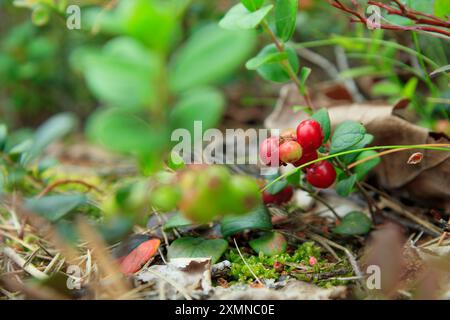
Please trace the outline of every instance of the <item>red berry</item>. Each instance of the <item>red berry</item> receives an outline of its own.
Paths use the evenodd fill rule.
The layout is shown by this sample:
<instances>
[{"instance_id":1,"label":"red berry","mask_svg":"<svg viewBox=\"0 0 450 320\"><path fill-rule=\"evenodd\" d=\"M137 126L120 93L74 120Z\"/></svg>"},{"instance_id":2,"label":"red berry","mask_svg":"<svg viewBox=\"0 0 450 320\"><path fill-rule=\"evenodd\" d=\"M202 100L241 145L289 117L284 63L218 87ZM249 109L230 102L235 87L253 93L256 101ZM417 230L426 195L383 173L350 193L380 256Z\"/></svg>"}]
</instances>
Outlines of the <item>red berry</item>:
<instances>
[{"instance_id":1,"label":"red berry","mask_svg":"<svg viewBox=\"0 0 450 320\"><path fill-rule=\"evenodd\" d=\"M260 145L259 152L261 160L264 164L269 166L273 163L275 163L279 164L279 141L278 137L271 137L269 138L264 140Z\"/></svg>"},{"instance_id":2,"label":"red berry","mask_svg":"<svg viewBox=\"0 0 450 320\"><path fill-rule=\"evenodd\" d=\"M299 160L302 156L302 149L300 145L295 141L289 141L282 143L279 148L279 150L280 160L285 163L293 163Z\"/></svg>"},{"instance_id":3,"label":"red berry","mask_svg":"<svg viewBox=\"0 0 450 320\"><path fill-rule=\"evenodd\" d=\"M320 125L317 121L313 120L304 120L298 125L297 130L297 139L298 143L303 147L304 152L310 152L315 150L319 148L322 144L324 136Z\"/></svg>"},{"instance_id":4,"label":"red berry","mask_svg":"<svg viewBox=\"0 0 450 320\"><path fill-rule=\"evenodd\" d=\"M275 270L275 271L279 272L283 271L283 264L277 261L275 263L274 261L273 267Z\"/></svg>"},{"instance_id":5,"label":"red berry","mask_svg":"<svg viewBox=\"0 0 450 320\"><path fill-rule=\"evenodd\" d=\"M271 203L276 204L283 204L288 202L292 199L293 193L293 188L292 186L288 186L276 194L273 195L266 191L263 192L263 201L266 205Z\"/></svg>"},{"instance_id":6,"label":"red berry","mask_svg":"<svg viewBox=\"0 0 450 320\"><path fill-rule=\"evenodd\" d=\"M335 182L336 176L336 172L333 166L327 161L322 161L313 164L306 169L307 172L306 177L308 182L315 187L324 189L329 187Z\"/></svg>"},{"instance_id":7,"label":"red berry","mask_svg":"<svg viewBox=\"0 0 450 320\"><path fill-rule=\"evenodd\" d=\"M317 159L318 157L318 155L317 151L314 150L314 151L308 153L304 153L300 159L294 163L294 166L297 167Z\"/></svg>"},{"instance_id":8,"label":"red berry","mask_svg":"<svg viewBox=\"0 0 450 320\"><path fill-rule=\"evenodd\" d=\"M317 264L317 260L314 256L310 256L309 261L308 261L311 267L312 266L313 266Z\"/></svg>"}]
</instances>

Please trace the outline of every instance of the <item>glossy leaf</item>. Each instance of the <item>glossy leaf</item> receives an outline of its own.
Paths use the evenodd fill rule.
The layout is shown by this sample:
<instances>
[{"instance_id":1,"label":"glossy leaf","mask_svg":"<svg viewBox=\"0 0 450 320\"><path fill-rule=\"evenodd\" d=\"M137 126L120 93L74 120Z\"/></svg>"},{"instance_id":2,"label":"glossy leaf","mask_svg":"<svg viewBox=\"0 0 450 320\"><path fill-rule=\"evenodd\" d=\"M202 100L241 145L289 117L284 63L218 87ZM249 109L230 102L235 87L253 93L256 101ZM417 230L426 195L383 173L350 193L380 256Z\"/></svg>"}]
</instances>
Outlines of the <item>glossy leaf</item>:
<instances>
[{"instance_id":1,"label":"glossy leaf","mask_svg":"<svg viewBox=\"0 0 450 320\"><path fill-rule=\"evenodd\" d=\"M170 218L169 218L165 224L164 223L163 229L167 231L167 230L171 230L171 229L183 227L190 226L192 225L192 221L191 221L184 216L184 215L180 213L177 213Z\"/></svg>"},{"instance_id":2,"label":"glossy leaf","mask_svg":"<svg viewBox=\"0 0 450 320\"><path fill-rule=\"evenodd\" d=\"M288 184L288 181L284 179L280 180L279 180L269 186L266 190L269 194L274 195L278 193L284 189Z\"/></svg>"},{"instance_id":3,"label":"glossy leaf","mask_svg":"<svg viewBox=\"0 0 450 320\"><path fill-rule=\"evenodd\" d=\"M235 216L226 216L222 219L221 224L221 231L223 236L228 237L239 232L249 229L250 230L270 230L272 227L272 225L269 213L265 206L262 206L245 215Z\"/></svg>"},{"instance_id":4,"label":"glossy leaf","mask_svg":"<svg viewBox=\"0 0 450 320\"><path fill-rule=\"evenodd\" d=\"M24 156L22 161L24 164L32 160L43 152L50 144L63 137L72 131L75 127L77 122L75 116L69 113L63 113L54 116L49 119L37 129L33 136L33 141L31 146L27 153Z\"/></svg>"},{"instance_id":5,"label":"glossy leaf","mask_svg":"<svg viewBox=\"0 0 450 320\"><path fill-rule=\"evenodd\" d=\"M255 45L255 34L251 31L234 31L224 30L215 25L208 25L197 30L189 39L175 54L170 67L170 77L171 89L175 92L179 92L196 87L220 82L225 78L233 73L238 67L242 65L250 55Z\"/></svg>"},{"instance_id":6,"label":"glossy leaf","mask_svg":"<svg viewBox=\"0 0 450 320\"><path fill-rule=\"evenodd\" d=\"M277 232L270 232L265 234L259 238L251 240L249 244L252 249L259 254L259 253L263 253L264 255L271 256L283 253L287 250L287 241L285 237L281 234Z\"/></svg>"},{"instance_id":7,"label":"glossy leaf","mask_svg":"<svg viewBox=\"0 0 450 320\"><path fill-rule=\"evenodd\" d=\"M182 95L170 114L170 121L171 127L175 129L182 128L189 129L193 134L193 129L194 121L201 121L203 130L206 130L216 126L220 121L224 111L225 101L221 92L213 88L206 87L194 89Z\"/></svg>"},{"instance_id":8,"label":"glossy leaf","mask_svg":"<svg viewBox=\"0 0 450 320\"><path fill-rule=\"evenodd\" d=\"M48 23L50 16L50 10L47 6L38 4L33 10L32 13L32 21L35 25L40 27L45 25Z\"/></svg>"},{"instance_id":9,"label":"glossy leaf","mask_svg":"<svg viewBox=\"0 0 450 320\"><path fill-rule=\"evenodd\" d=\"M317 121L320 125L322 129L324 137L323 142L323 144L327 142L330 136L331 130L331 124L329 114L327 109L325 108L321 108L321 109L314 113L311 118Z\"/></svg>"},{"instance_id":10,"label":"glossy leaf","mask_svg":"<svg viewBox=\"0 0 450 320\"><path fill-rule=\"evenodd\" d=\"M264 3L264 0L241 0L241 3L250 11L255 11L261 8Z\"/></svg>"},{"instance_id":11,"label":"glossy leaf","mask_svg":"<svg viewBox=\"0 0 450 320\"><path fill-rule=\"evenodd\" d=\"M343 218L338 226L332 230L334 233L342 235L361 235L366 234L371 230L372 223L369 217L365 213L354 211L349 213Z\"/></svg>"},{"instance_id":12,"label":"glossy leaf","mask_svg":"<svg viewBox=\"0 0 450 320\"><path fill-rule=\"evenodd\" d=\"M287 42L291 38L295 31L298 6L298 0L276 0L275 13L276 33L279 38L285 42Z\"/></svg>"},{"instance_id":13,"label":"glossy leaf","mask_svg":"<svg viewBox=\"0 0 450 320\"><path fill-rule=\"evenodd\" d=\"M137 41L131 38L122 37L113 39L104 46L103 50L94 50L80 49L75 52L72 57L72 65L77 69L81 70L84 74L88 85L93 94L102 102L110 106L132 109L141 109L145 107L152 107L158 98L158 83L162 68L160 59L158 55L150 51Z\"/></svg>"},{"instance_id":14,"label":"glossy leaf","mask_svg":"<svg viewBox=\"0 0 450 320\"><path fill-rule=\"evenodd\" d=\"M73 194L71 195L57 195L45 196L41 198L31 198L26 200L25 205L27 209L40 215L52 222L55 222L69 214L74 209L79 206L87 203L87 197L82 194Z\"/></svg>"},{"instance_id":15,"label":"glossy leaf","mask_svg":"<svg viewBox=\"0 0 450 320\"><path fill-rule=\"evenodd\" d=\"M347 149L350 150L355 150L363 148L370 144L373 140L374 136L370 134L365 134L362 140L353 146ZM343 162L345 164L349 164L353 162L359 154L360 153L353 153L345 155L339 157L339 160Z\"/></svg>"},{"instance_id":16,"label":"glossy leaf","mask_svg":"<svg viewBox=\"0 0 450 320\"><path fill-rule=\"evenodd\" d=\"M243 30L252 29L256 28L273 8L273 5L268 5L257 10L252 12L247 9L241 2L230 9L219 23L220 27L227 30Z\"/></svg>"},{"instance_id":17,"label":"glossy leaf","mask_svg":"<svg viewBox=\"0 0 450 320\"><path fill-rule=\"evenodd\" d=\"M360 123L353 121L345 121L336 127L333 135L331 143L331 149L330 151L332 154L347 150L361 141L364 137L366 131L364 127Z\"/></svg>"},{"instance_id":18,"label":"glossy leaf","mask_svg":"<svg viewBox=\"0 0 450 320\"><path fill-rule=\"evenodd\" d=\"M364 179L369 172L378 165L381 161L380 157L376 157L374 158L356 166L355 166L353 170L360 181ZM377 152L373 150L362 151L355 160L357 161L373 156L377 155Z\"/></svg>"},{"instance_id":19,"label":"glossy leaf","mask_svg":"<svg viewBox=\"0 0 450 320\"><path fill-rule=\"evenodd\" d=\"M0 124L0 151L1 149L2 151L5 146L8 134L8 130L6 125L4 124Z\"/></svg>"},{"instance_id":20,"label":"glossy leaf","mask_svg":"<svg viewBox=\"0 0 450 320\"><path fill-rule=\"evenodd\" d=\"M280 63L272 63L268 64L261 65L257 70L258 74L263 78L269 81L278 82L280 83L287 82L290 80L289 74L287 72ZM299 69L299 62L298 57L294 49L288 46L287 45L285 49L288 59L289 63L292 68L294 73L297 73ZM261 50L257 57L261 58L274 55L279 52L274 44L270 44Z\"/></svg>"},{"instance_id":21,"label":"glossy leaf","mask_svg":"<svg viewBox=\"0 0 450 320\"><path fill-rule=\"evenodd\" d=\"M355 175L351 175L351 176L337 182L336 187L336 191L340 196L345 197L346 197L351 194L354 188L355 184L357 180L357 176Z\"/></svg>"},{"instance_id":22,"label":"glossy leaf","mask_svg":"<svg viewBox=\"0 0 450 320\"><path fill-rule=\"evenodd\" d=\"M249 70L255 70L262 66L270 63L274 63L279 62L288 58L287 54L284 51L283 53L279 52L275 52L275 53L267 55L263 55L255 57L249 60L246 64L246 68Z\"/></svg>"},{"instance_id":23,"label":"glossy leaf","mask_svg":"<svg viewBox=\"0 0 450 320\"><path fill-rule=\"evenodd\" d=\"M89 138L93 141L99 143L104 146L113 151L127 154L142 155L148 154L153 152L157 152L163 148L167 141L164 129L155 124L151 126L146 122L137 116L133 114L114 109L108 110L99 110L90 117L87 126L87 133Z\"/></svg>"},{"instance_id":24,"label":"glossy leaf","mask_svg":"<svg viewBox=\"0 0 450 320\"><path fill-rule=\"evenodd\" d=\"M211 257L213 263L217 262L228 247L228 242L223 239L218 239L208 240L201 238L185 237L183 238L179 238L172 242L168 249L167 255L169 259L180 258L204 258Z\"/></svg>"},{"instance_id":25,"label":"glossy leaf","mask_svg":"<svg viewBox=\"0 0 450 320\"><path fill-rule=\"evenodd\" d=\"M435 0L434 5L434 14L439 17L444 18L449 15L450 15L450 0Z\"/></svg>"}]
</instances>

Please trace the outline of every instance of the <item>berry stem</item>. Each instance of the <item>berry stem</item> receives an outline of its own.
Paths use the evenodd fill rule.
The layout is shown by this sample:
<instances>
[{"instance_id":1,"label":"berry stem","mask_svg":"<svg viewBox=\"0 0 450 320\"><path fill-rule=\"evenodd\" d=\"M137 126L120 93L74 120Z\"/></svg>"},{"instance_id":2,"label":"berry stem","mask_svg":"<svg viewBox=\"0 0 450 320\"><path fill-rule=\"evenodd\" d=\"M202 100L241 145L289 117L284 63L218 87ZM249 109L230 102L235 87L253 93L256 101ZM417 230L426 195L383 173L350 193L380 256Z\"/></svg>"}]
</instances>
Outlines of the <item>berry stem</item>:
<instances>
[{"instance_id":1,"label":"berry stem","mask_svg":"<svg viewBox=\"0 0 450 320\"><path fill-rule=\"evenodd\" d=\"M360 160L353 163L348 166L348 169L351 169L358 165L371 160L375 158L381 157L388 154L404 151L405 151L411 148L403 148L399 149L393 149L384 151ZM427 146L434 147L432 146L440 147L445 146L450 147L450 144L430 144ZM448 151L450 150L445 150Z\"/></svg>"},{"instance_id":2,"label":"berry stem","mask_svg":"<svg viewBox=\"0 0 450 320\"><path fill-rule=\"evenodd\" d=\"M300 81L291 66L288 59L285 59L279 62L284 68L293 82L295 83L299 91L303 96L307 105L310 110L314 110L314 108L310 97L305 87ZM265 31L271 38L276 47L280 53L284 53L285 49L284 44L280 42L268 24L264 19L261 24L261 25Z\"/></svg>"}]
</instances>

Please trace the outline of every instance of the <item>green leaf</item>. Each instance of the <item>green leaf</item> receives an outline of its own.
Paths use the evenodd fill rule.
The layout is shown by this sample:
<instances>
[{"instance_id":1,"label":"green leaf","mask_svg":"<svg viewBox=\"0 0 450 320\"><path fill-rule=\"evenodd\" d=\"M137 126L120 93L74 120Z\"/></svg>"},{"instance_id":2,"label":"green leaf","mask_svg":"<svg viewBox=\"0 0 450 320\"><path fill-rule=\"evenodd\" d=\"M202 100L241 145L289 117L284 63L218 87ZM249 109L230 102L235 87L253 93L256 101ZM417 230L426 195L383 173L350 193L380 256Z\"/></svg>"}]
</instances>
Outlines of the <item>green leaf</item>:
<instances>
[{"instance_id":1,"label":"green leaf","mask_svg":"<svg viewBox=\"0 0 450 320\"><path fill-rule=\"evenodd\" d=\"M194 121L202 121L202 129L205 130L215 127L220 121L224 112L225 102L224 98L220 91L209 87L204 87L191 90L182 95L173 109L169 117L171 126L173 129L182 128L188 129L193 134L193 129Z\"/></svg>"},{"instance_id":2,"label":"green leaf","mask_svg":"<svg viewBox=\"0 0 450 320\"><path fill-rule=\"evenodd\" d=\"M113 151L126 154L141 155L156 154L162 150L166 145L168 140L168 136L165 128L156 123L151 125L132 113L125 112L117 109L100 109L93 114L89 119L86 130L88 136L91 140L100 144Z\"/></svg>"},{"instance_id":3,"label":"green leaf","mask_svg":"<svg viewBox=\"0 0 450 320\"><path fill-rule=\"evenodd\" d=\"M446 16L450 15L450 0L435 0L434 7L434 14L439 17L442 18L446 18Z\"/></svg>"},{"instance_id":4,"label":"green leaf","mask_svg":"<svg viewBox=\"0 0 450 320\"><path fill-rule=\"evenodd\" d=\"M385 80L386 81L381 81L377 83L372 87L371 91L374 96L386 96L390 97L395 96L399 96L402 90L401 86L396 83L391 81Z\"/></svg>"},{"instance_id":5,"label":"green leaf","mask_svg":"<svg viewBox=\"0 0 450 320\"><path fill-rule=\"evenodd\" d=\"M298 6L298 0L277 0L275 8L275 15L276 33L279 38L285 42L286 42L291 38L295 31Z\"/></svg>"},{"instance_id":6,"label":"green leaf","mask_svg":"<svg viewBox=\"0 0 450 320\"><path fill-rule=\"evenodd\" d=\"M165 231L170 230L176 228L184 227L193 225L192 224L192 223L193 222L188 219L182 214L178 212L177 213L167 220L168 221L164 224L163 228Z\"/></svg>"},{"instance_id":7,"label":"green leaf","mask_svg":"<svg viewBox=\"0 0 450 320\"><path fill-rule=\"evenodd\" d=\"M408 80L408 81L404 86L401 91L401 96L404 98L413 99L416 93L416 89L418 84L418 78L414 77L413 77Z\"/></svg>"},{"instance_id":8,"label":"green leaf","mask_svg":"<svg viewBox=\"0 0 450 320\"><path fill-rule=\"evenodd\" d=\"M45 25L48 23L50 16L50 12L48 7L44 5L38 5L33 9L32 14L32 21L35 25L40 27Z\"/></svg>"},{"instance_id":9,"label":"green leaf","mask_svg":"<svg viewBox=\"0 0 450 320\"><path fill-rule=\"evenodd\" d=\"M306 82L310 75L312 70L310 68L306 67L302 67L300 71L300 75L299 78L302 89L303 90L304 90L303 87L305 86Z\"/></svg>"},{"instance_id":10,"label":"green leaf","mask_svg":"<svg viewBox=\"0 0 450 320\"><path fill-rule=\"evenodd\" d=\"M70 195L55 195L47 196L39 198L30 198L25 201L25 205L27 209L40 215L52 222L55 222L64 217L68 214L74 209L79 206L87 203L87 197L83 194L74 194Z\"/></svg>"},{"instance_id":11,"label":"green leaf","mask_svg":"<svg viewBox=\"0 0 450 320\"><path fill-rule=\"evenodd\" d=\"M185 45L176 52L170 67L170 75L171 89L175 92L179 92L199 86L218 83L230 75L247 60L254 48L256 38L254 31L232 31L220 29L217 25L208 25L197 30L189 39Z\"/></svg>"},{"instance_id":12,"label":"green leaf","mask_svg":"<svg viewBox=\"0 0 450 320\"><path fill-rule=\"evenodd\" d=\"M322 108L316 112L312 115L312 119L313 119L319 123L322 129L324 136L323 143L327 142L330 136L331 130L331 124L328 111L326 108Z\"/></svg>"},{"instance_id":13,"label":"green leaf","mask_svg":"<svg viewBox=\"0 0 450 320\"><path fill-rule=\"evenodd\" d=\"M77 122L75 116L69 113L63 113L54 116L49 119L36 130L33 137L33 142L31 147L28 152L24 156L22 163L25 164L34 159L44 151L50 144L63 137L72 131L75 127Z\"/></svg>"},{"instance_id":14,"label":"green leaf","mask_svg":"<svg viewBox=\"0 0 450 320\"><path fill-rule=\"evenodd\" d=\"M332 231L337 234L344 235L361 235L366 234L371 230L372 223L369 217L363 213L356 211L352 211L345 216L341 221L340 225L333 229Z\"/></svg>"},{"instance_id":15,"label":"green leaf","mask_svg":"<svg viewBox=\"0 0 450 320\"><path fill-rule=\"evenodd\" d=\"M173 170L179 170L185 167L186 165L182 157L176 152L171 152L169 156L169 158L167 162L168 167Z\"/></svg>"},{"instance_id":16,"label":"green leaf","mask_svg":"<svg viewBox=\"0 0 450 320\"><path fill-rule=\"evenodd\" d=\"M441 73L449 72L450 70L450 65L447 65L443 66L437 69L430 73L430 77L433 77ZM415 77L414 79L416 79Z\"/></svg>"},{"instance_id":17,"label":"green leaf","mask_svg":"<svg viewBox=\"0 0 450 320\"><path fill-rule=\"evenodd\" d=\"M381 162L381 158L377 157L356 166L353 169L359 181L363 180L367 174ZM360 153L356 159L356 161L358 161L378 154L376 151L372 150L368 150Z\"/></svg>"},{"instance_id":18,"label":"green leaf","mask_svg":"<svg viewBox=\"0 0 450 320\"><path fill-rule=\"evenodd\" d=\"M357 180L357 176L355 175L351 175L351 176L339 181L336 185L336 193L343 197L346 197L352 193Z\"/></svg>"},{"instance_id":19,"label":"green leaf","mask_svg":"<svg viewBox=\"0 0 450 320\"><path fill-rule=\"evenodd\" d=\"M272 63L260 66L257 71L260 76L266 80L271 81L282 83L284 82L288 82L290 79L289 75L280 63ZM293 69L294 73L297 73L299 69L299 60L295 50L291 46L286 46L285 51L287 55L289 63ZM257 57L263 57L270 56L279 52L277 48L274 44L270 44L261 50Z\"/></svg>"},{"instance_id":20,"label":"green leaf","mask_svg":"<svg viewBox=\"0 0 450 320\"><path fill-rule=\"evenodd\" d=\"M9 155L15 159L16 160L18 159L20 155L24 154L29 151L32 147L33 146L33 142L31 139L27 139L27 140L22 141L18 144L14 146L8 151Z\"/></svg>"},{"instance_id":21,"label":"green leaf","mask_svg":"<svg viewBox=\"0 0 450 320\"><path fill-rule=\"evenodd\" d=\"M241 3L250 11L255 11L261 8L264 3L264 0L241 0Z\"/></svg>"},{"instance_id":22,"label":"green leaf","mask_svg":"<svg viewBox=\"0 0 450 320\"><path fill-rule=\"evenodd\" d=\"M177 16L174 12L177 8L169 1L159 1L135 0L133 1L121 1L117 10L119 22L122 24L124 32L128 35L142 42L151 48L165 52L177 38L177 34L180 31L179 20Z\"/></svg>"},{"instance_id":23,"label":"green leaf","mask_svg":"<svg viewBox=\"0 0 450 320\"><path fill-rule=\"evenodd\" d=\"M232 7L221 20L219 23L220 27L227 30L240 30L253 29L257 27L263 20L272 9L274 5L268 5L257 10L251 13L241 2Z\"/></svg>"},{"instance_id":24,"label":"green leaf","mask_svg":"<svg viewBox=\"0 0 450 320\"><path fill-rule=\"evenodd\" d=\"M167 255L169 259L180 258L202 258L211 257L213 264L217 262L228 247L228 243L225 239L220 239L206 240L202 238L185 237L183 238L179 238L172 242L168 249L168 253Z\"/></svg>"},{"instance_id":25,"label":"green leaf","mask_svg":"<svg viewBox=\"0 0 450 320\"><path fill-rule=\"evenodd\" d=\"M255 230L270 230L272 227L272 225L269 213L265 206L262 206L245 215L235 216L226 216L222 219L221 226L221 230L222 234L225 238L237 233L248 229Z\"/></svg>"},{"instance_id":26,"label":"green leaf","mask_svg":"<svg viewBox=\"0 0 450 320\"><path fill-rule=\"evenodd\" d=\"M262 66L266 64L279 62L284 60L288 58L287 54L284 52L278 52L268 55L258 56L251 59L246 63L246 68L249 70L255 70Z\"/></svg>"},{"instance_id":27,"label":"green leaf","mask_svg":"<svg viewBox=\"0 0 450 320\"><path fill-rule=\"evenodd\" d=\"M302 172L301 170L296 170L296 171L286 177L287 182L295 186L299 186L301 182L301 178Z\"/></svg>"},{"instance_id":28,"label":"green leaf","mask_svg":"<svg viewBox=\"0 0 450 320\"><path fill-rule=\"evenodd\" d=\"M331 144L331 148L330 153L332 154L347 150L348 149L356 144L361 141L364 137L366 131L364 127L360 123L353 121L345 121L336 127L333 135Z\"/></svg>"},{"instance_id":29,"label":"green leaf","mask_svg":"<svg viewBox=\"0 0 450 320\"><path fill-rule=\"evenodd\" d=\"M281 180L279 180L269 186L266 190L269 194L274 195L278 193L284 189L288 184L288 181L283 179Z\"/></svg>"},{"instance_id":30,"label":"green leaf","mask_svg":"<svg viewBox=\"0 0 450 320\"><path fill-rule=\"evenodd\" d=\"M348 149L349 150L355 150L363 148L370 144L373 140L374 136L370 134L365 134L362 140L353 146ZM345 155L339 157L339 160L343 162L345 164L349 164L353 162L359 154L360 153L353 153Z\"/></svg>"},{"instance_id":31,"label":"green leaf","mask_svg":"<svg viewBox=\"0 0 450 320\"><path fill-rule=\"evenodd\" d=\"M94 96L104 103L110 106L132 109L135 110L154 106L159 97L158 95L159 79L162 71L161 60L158 55L150 51L137 41L131 38L122 37L113 39L104 46L103 50L94 50L80 49L75 52L72 57L72 65L84 73L87 83Z\"/></svg>"},{"instance_id":32,"label":"green leaf","mask_svg":"<svg viewBox=\"0 0 450 320\"><path fill-rule=\"evenodd\" d=\"M284 236L277 232L268 232L259 238L249 241L249 244L252 249L259 254L262 253L267 256L272 256L280 254L285 252L287 248L287 242Z\"/></svg>"},{"instance_id":33,"label":"green leaf","mask_svg":"<svg viewBox=\"0 0 450 320\"><path fill-rule=\"evenodd\" d=\"M6 143L7 138L8 134L8 130L6 125L4 124L0 124L0 150L3 150Z\"/></svg>"}]
</instances>

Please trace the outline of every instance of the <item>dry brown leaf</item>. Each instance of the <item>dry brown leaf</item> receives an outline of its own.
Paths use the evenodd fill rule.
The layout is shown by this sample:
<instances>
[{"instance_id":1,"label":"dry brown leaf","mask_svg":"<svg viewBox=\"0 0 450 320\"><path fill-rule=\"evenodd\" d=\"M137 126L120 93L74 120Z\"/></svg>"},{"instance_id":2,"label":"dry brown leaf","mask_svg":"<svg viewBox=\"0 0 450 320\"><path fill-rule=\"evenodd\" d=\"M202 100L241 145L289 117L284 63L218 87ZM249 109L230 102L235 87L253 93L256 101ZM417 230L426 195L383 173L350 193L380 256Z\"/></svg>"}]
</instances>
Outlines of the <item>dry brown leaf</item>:
<instances>
[{"instance_id":1,"label":"dry brown leaf","mask_svg":"<svg viewBox=\"0 0 450 320\"><path fill-rule=\"evenodd\" d=\"M439 207L450 211L450 153L441 151L423 150L423 160L418 164L413 166L406 164L412 152L398 152L384 156L380 165L374 171L382 188L394 191L398 191L414 199L434 207ZM367 131L375 136L374 145L408 145L433 143L450 143L449 138L443 134L431 132L424 128L413 124L397 115L405 111L385 104L352 104L348 100L332 99L330 95L319 91L313 97L316 106L327 107L329 111L332 129L338 124L345 120L352 120L361 122L366 127ZM295 128L300 121L309 117L305 111L294 112L291 107L304 103L295 86L287 85L282 88L276 108L265 121L265 127L272 129L280 129Z\"/></svg>"}]
</instances>

